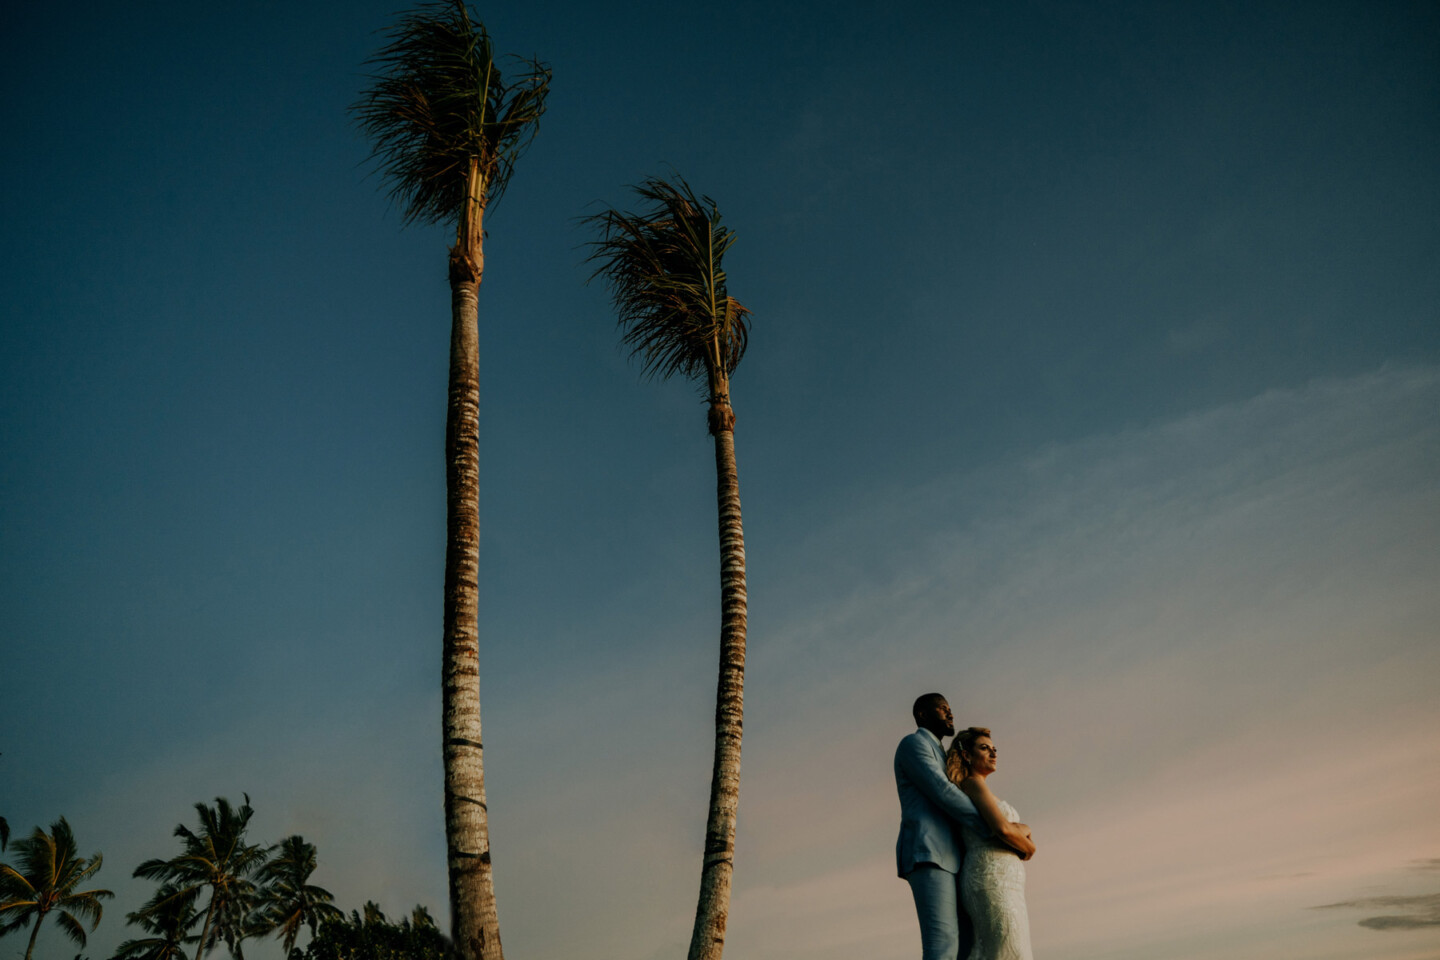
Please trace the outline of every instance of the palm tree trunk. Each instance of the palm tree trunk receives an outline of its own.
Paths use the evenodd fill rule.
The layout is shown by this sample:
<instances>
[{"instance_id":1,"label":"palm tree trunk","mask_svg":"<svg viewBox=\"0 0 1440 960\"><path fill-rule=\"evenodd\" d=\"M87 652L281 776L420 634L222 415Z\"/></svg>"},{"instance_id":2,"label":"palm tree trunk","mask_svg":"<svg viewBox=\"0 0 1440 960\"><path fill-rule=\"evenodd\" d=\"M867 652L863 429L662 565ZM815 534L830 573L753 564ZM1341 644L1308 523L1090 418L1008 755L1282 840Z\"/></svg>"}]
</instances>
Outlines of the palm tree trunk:
<instances>
[{"instance_id":1,"label":"palm tree trunk","mask_svg":"<svg viewBox=\"0 0 1440 960\"><path fill-rule=\"evenodd\" d=\"M478 655L478 289L483 275L482 219L484 186L472 161L469 196L449 263L452 294L452 330L446 439L447 514L442 682L442 713L447 855L453 942L460 960L503 960L497 920L489 844L480 711Z\"/></svg>"},{"instance_id":2,"label":"palm tree trunk","mask_svg":"<svg viewBox=\"0 0 1440 960\"><path fill-rule=\"evenodd\" d=\"M202 926L202 931L200 939L197 943L194 960L200 960L204 952L208 935L217 898L216 891L212 886L212 895L208 905L205 920Z\"/></svg>"},{"instance_id":3,"label":"palm tree trunk","mask_svg":"<svg viewBox=\"0 0 1440 960\"><path fill-rule=\"evenodd\" d=\"M715 440L721 576L721 644L717 696L715 749L700 893L688 960L721 960L730 900L736 819L738 806L743 710L743 688L747 626L746 566L733 431L734 417L727 398L712 400L708 423Z\"/></svg>"},{"instance_id":4,"label":"palm tree trunk","mask_svg":"<svg viewBox=\"0 0 1440 960\"><path fill-rule=\"evenodd\" d=\"M34 925L25 956L25 960L31 960L33 950L44 915L43 911L36 916Z\"/></svg>"}]
</instances>

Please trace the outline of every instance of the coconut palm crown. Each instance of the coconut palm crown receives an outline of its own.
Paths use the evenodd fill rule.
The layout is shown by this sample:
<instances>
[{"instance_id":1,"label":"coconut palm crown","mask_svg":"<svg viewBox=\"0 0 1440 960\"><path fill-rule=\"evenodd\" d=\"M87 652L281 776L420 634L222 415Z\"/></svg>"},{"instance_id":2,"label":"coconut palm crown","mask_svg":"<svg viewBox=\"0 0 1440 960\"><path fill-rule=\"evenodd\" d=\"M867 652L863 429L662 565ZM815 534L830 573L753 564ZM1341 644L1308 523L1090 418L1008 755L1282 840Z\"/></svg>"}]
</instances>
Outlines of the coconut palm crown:
<instances>
[{"instance_id":1,"label":"coconut palm crown","mask_svg":"<svg viewBox=\"0 0 1440 960\"><path fill-rule=\"evenodd\" d=\"M353 107L362 130L373 139L372 159L390 184L392 197L402 206L407 222L441 223L458 220L457 246L465 247L471 216L503 193L513 172L514 164L533 139L546 104L551 73L540 61L508 57L517 69L508 80L503 76L484 25L470 16L464 0L451 0L414 8L387 32L392 40L369 61L379 69L373 85Z\"/></svg>"},{"instance_id":2,"label":"coconut palm crown","mask_svg":"<svg viewBox=\"0 0 1440 960\"><path fill-rule=\"evenodd\" d=\"M589 260L599 263L592 277L607 281L625 343L642 363L643 375L666 379L676 374L705 383L709 402L729 407L728 380L743 356L748 342L749 310L728 294L722 258L735 241L735 233L723 224L716 204L710 197L697 197L683 177L671 182L651 176L632 189L649 206L637 214L610 210L585 218L601 231L601 239L593 242ZM733 415L711 424L712 433Z\"/></svg>"},{"instance_id":3,"label":"coconut palm crown","mask_svg":"<svg viewBox=\"0 0 1440 960\"><path fill-rule=\"evenodd\" d=\"M722 259L735 240L734 233L722 225L715 201L697 194L678 176L673 182L651 177L633 189L646 206L637 214L610 210L587 218L602 234L592 245L591 260L599 264L593 276L607 280L625 343L642 363L645 374L663 379L680 374L703 384L708 402L707 426L715 444L720 557L721 621L713 767L699 895L688 960L720 960L728 919L738 805L748 607L745 554L734 440L735 419L730 398L730 377L746 350L750 311L729 295Z\"/></svg>"},{"instance_id":4,"label":"coconut palm crown","mask_svg":"<svg viewBox=\"0 0 1440 960\"><path fill-rule=\"evenodd\" d=\"M42 922L53 911L56 922L68 937L83 948L88 937L82 920L88 920L92 932L98 925L104 912L100 900L113 897L113 892L103 889L77 890L101 869L103 858L98 852L89 859L77 856L78 849L72 829L63 816L47 832L37 826L31 836L14 841L15 865L0 862L0 937L34 923L24 960L30 960Z\"/></svg>"}]
</instances>

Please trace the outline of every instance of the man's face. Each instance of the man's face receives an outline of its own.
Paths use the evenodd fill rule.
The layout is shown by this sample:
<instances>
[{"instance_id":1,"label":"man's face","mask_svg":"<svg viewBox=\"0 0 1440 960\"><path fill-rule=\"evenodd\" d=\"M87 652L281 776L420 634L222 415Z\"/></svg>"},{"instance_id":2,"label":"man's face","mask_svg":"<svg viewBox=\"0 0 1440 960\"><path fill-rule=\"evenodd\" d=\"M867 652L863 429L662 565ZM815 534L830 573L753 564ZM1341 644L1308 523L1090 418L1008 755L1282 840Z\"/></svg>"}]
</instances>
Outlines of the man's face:
<instances>
[{"instance_id":1,"label":"man's face","mask_svg":"<svg viewBox=\"0 0 1440 960\"><path fill-rule=\"evenodd\" d=\"M922 707L920 719L920 726L939 736L953 736L955 731L952 711L947 701L942 698L928 702Z\"/></svg>"}]
</instances>

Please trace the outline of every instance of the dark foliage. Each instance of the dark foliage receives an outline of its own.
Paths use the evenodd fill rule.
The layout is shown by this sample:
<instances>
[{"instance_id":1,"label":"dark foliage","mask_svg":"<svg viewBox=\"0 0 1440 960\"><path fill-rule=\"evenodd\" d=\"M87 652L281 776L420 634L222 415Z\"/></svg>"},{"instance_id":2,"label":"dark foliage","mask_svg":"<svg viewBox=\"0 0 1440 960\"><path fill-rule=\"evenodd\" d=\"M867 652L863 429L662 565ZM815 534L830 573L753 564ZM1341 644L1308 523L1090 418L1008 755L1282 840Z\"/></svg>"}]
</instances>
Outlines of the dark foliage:
<instances>
[{"instance_id":1,"label":"dark foliage","mask_svg":"<svg viewBox=\"0 0 1440 960\"><path fill-rule=\"evenodd\" d=\"M415 907L410 916L396 924L387 919L376 904L367 901L362 912L352 911L348 918L328 919L322 922L317 933L304 950L296 950L291 953L291 960L446 960L450 955L450 941L440 931L427 910L421 906Z\"/></svg>"}]
</instances>

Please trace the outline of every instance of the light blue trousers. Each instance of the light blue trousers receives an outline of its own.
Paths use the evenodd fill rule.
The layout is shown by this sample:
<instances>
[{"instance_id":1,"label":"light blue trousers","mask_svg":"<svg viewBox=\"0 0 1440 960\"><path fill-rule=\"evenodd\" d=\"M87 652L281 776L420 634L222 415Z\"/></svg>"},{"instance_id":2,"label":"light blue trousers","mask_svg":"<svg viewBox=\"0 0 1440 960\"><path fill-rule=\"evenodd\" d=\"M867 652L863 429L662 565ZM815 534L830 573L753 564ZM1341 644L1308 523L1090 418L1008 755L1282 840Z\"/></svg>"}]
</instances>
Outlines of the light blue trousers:
<instances>
[{"instance_id":1,"label":"light blue trousers","mask_svg":"<svg viewBox=\"0 0 1440 960\"><path fill-rule=\"evenodd\" d=\"M915 902L921 931L923 960L963 960L970 952L972 934L969 921L961 912L958 904L957 875L948 872L933 864L918 864L905 878L909 882Z\"/></svg>"}]
</instances>

